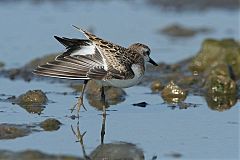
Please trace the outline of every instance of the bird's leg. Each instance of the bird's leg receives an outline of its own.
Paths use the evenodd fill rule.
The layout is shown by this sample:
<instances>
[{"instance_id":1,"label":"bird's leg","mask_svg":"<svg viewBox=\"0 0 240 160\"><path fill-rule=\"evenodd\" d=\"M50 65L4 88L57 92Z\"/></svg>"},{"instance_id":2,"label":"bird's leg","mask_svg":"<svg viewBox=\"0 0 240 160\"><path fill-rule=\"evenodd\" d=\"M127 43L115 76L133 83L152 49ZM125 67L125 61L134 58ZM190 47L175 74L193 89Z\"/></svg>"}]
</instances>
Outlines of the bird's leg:
<instances>
[{"instance_id":1,"label":"bird's leg","mask_svg":"<svg viewBox=\"0 0 240 160\"><path fill-rule=\"evenodd\" d=\"M103 115L107 116L106 115L106 106L107 104L104 91L104 87L102 85L101 92L101 99L103 102Z\"/></svg>"},{"instance_id":2,"label":"bird's leg","mask_svg":"<svg viewBox=\"0 0 240 160\"><path fill-rule=\"evenodd\" d=\"M86 133L86 130L82 135L79 128L79 123L75 132L75 129L74 131L72 124L71 127L72 131L75 136L76 136L77 140L76 142L79 142L81 146L83 154L85 158L85 159L89 159L89 158L86 153L83 141L83 138Z\"/></svg>"},{"instance_id":3,"label":"bird's leg","mask_svg":"<svg viewBox=\"0 0 240 160\"><path fill-rule=\"evenodd\" d=\"M88 80L84 80L82 91L80 97L79 97L77 102L73 107L72 109L71 107L71 114L76 107L77 107L77 113L79 114L81 106L83 106L84 109L87 110L84 105L83 100L83 98L86 86L88 82Z\"/></svg>"},{"instance_id":4,"label":"bird's leg","mask_svg":"<svg viewBox=\"0 0 240 160\"><path fill-rule=\"evenodd\" d=\"M101 144L105 143L104 142L105 130L105 128L106 124L105 126L106 122L106 114L101 115L104 116L102 118L102 122L101 135Z\"/></svg>"},{"instance_id":5,"label":"bird's leg","mask_svg":"<svg viewBox=\"0 0 240 160\"><path fill-rule=\"evenodd\" d=\"M106 105L107 103L106 102L104 90L104 88L102 85L101 92L101 99L103 102L103 112L102 116L103 116L102 122L101 135L101 144L103 144L104 143L105 129L106 113Z\"/></svg>"}]
</instances>

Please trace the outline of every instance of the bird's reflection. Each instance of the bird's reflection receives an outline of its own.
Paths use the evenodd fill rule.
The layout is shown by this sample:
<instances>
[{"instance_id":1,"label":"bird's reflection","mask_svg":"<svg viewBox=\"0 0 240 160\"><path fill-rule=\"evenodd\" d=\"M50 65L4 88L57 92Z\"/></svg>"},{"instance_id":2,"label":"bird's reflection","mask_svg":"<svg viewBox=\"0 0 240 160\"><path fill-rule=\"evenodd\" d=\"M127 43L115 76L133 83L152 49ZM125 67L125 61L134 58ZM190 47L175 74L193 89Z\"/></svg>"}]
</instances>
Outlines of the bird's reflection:
<instances>
[{"instance_id":1,"label":"bird's reflection","mask_svg":"<svg viewBox=\"0 0 240 160\"><path fill-rule=\"evenodd\" d=\"M111 87L104 87L105 94L104 101L101 93L101 87L103 87L96 82L97 81L90 80L87 85L86 90L86 98L88 101L88 102L90 105L98 110L102 110L103 109L103 105L105 105L106 108L110 107L110 105L115 105L120 103L124 101L125 99L126 93L123 89L119 88ZM71 84L71 86L75 91L80 92L81 92L82 86L82 84Z\"/></svg>"},{"instance_id":2,"label":"bird's reflection","mask_svg":"<svg viewBox=\"0 0 240 160\"><path fill-rule=\"evenodd\" d=\"M80 130L79 124L78 124L75 130L72 125L71 127L72 131L75 136L77 140L80 144L83 155L86 160L106 159L126 159L143 160L144 158L143 150L139 148L134 144L127 142L117 142L104 144L105 131L107 115L106 114L102 114L102 124L100 136L101 140L100 146L99 144L89 155L86 153L84 141L84 136L86 133L86 131L82 133Z\"/></svg>"}]
</instances>

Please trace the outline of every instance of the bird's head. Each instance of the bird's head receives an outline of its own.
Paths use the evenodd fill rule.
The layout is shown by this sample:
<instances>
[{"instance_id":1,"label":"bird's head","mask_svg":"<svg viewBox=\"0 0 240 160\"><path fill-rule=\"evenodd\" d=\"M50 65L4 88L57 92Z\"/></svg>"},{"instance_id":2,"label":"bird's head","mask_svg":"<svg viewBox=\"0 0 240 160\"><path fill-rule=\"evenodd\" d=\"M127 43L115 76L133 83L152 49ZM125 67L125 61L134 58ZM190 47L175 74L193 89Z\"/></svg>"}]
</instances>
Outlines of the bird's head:
<instances>
[{"instance_id":1,"label":"bird's head","mask_svg":"<svg viewBox=\"0 0 240 160\"><path fill-rule=\"evenodd\" d=\"M146 63L147 62L148 62L156 66L158 66L158 64L150 58L150 52L151 52L150 48L146 45L139 43L134 43L136 44L131 44L133 45L129 46L129 49L134 50L143 56L143 57Z\"/></svg>"}]
</instances>

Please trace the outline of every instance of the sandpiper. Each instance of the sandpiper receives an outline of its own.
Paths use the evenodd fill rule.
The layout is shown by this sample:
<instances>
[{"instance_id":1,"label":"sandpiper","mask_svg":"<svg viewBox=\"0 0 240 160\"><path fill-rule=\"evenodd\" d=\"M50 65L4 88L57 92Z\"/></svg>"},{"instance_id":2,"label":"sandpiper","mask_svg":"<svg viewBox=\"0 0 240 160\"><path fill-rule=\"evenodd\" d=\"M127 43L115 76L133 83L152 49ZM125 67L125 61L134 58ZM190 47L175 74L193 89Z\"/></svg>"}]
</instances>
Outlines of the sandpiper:
<instances>
[{"instance_id":1,"label":"sandpiper","mask_svg":"<svg viewBox=\"0 0 240 160\"><path fill-rule=\"evenodd\" d=\"M82 90L81 95L78 99L77 104L72 108L72 112L77 105L77 112L78 114L82 105L86 111L83 102L83 97L86 86L89 80L95 80L102 84L101 95L103 101L105 102L104 86L112 86L116 87L125 88L133 86L139 83L143 77L145 70L147 61L157 66L157 63L155 62L149 57L150 53L150 48L146 45L140 43L136 43L131 45L127 48L117 45L96 36L91 33L77 27L73 26L80 31L85 35L87 39L73 39L61 37L54 36L58 41L66 47L66 51L62 54L57 56L54 61L48 63L44 65L38 66L39 67L32 72L35 74L45 76L69 79L84 80L84 82ZM103 109L104 114L106 114L106 106L104 106Z\"/></svg>"}]
</instances>

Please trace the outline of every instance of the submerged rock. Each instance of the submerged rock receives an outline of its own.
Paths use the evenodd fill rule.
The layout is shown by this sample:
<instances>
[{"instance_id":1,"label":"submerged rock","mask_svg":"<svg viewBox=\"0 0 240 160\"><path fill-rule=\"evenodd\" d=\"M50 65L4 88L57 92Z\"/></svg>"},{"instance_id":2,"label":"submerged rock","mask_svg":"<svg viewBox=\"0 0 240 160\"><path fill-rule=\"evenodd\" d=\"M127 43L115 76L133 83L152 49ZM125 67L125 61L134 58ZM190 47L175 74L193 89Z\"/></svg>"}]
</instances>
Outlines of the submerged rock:
<instances>
[{"instance_id":1,"label":"submerged rock","mask_svg":"<svg viewBox=\"0 0 240 160\"><path fill-rule=\"evenodd\" d=\"M237 93L237 86L235 81L230 78L226 76L220 75L211 75L207 78L205 86L208 94L219 95L224 95L222 94L229 95L236 95Z\"/></svg>"},{"instance_id":2,"label":"submerged rock","mask_svg":"<svg viewBox=\"0 0 240 160\"><path fill-rule=\"evenodd\" d=\"M94 81L89 81L89 82L86 89L86 96L88 100L90 105L99 109L101 111L104 104L104 103L101 98L101 85L100 85ZM106 102L107 105L105 106L111 105L115 105L124 101L125 99L126 93L123 89L114 87L104 87Z\"/></svg>"},{"instance_id":3,"label":"submerged rock","mask_svg":"<svg viewBox=\"0 0 240 160\"><path fill-rule=\"evenodd\" d=\"M160 92L163 88L164 87L161 81L160 80L157 80L153 81L151 85L151 89L153 93Z\"/></svg>"},{"instance_id":4,"label":"submerged rock","mask_svg":"<svg viewBox=\"0 0 240 160\"><path fill-rule=\"evenodd\" d=\"M43 65L47 63L48 62L53 61L56 57L58 55L62 53L53 53L55 54L51 54L44 56L43 57L34 59L28 63L22 68L26 68L24 69L31 71L38 67L39 65Z\"/></svg>"},{"instance_id":5,"label":"submerged rock","mask_svg":"<svg viewBox=\"0 0 240 160\"><path fill-rule=\"evenodd\" d=\"M48 99L46 95L43 91L39 90L30 90L16 98L15 103L17 104L26 110L30 113L34 113L41 114L45 107L44 105L46 105L48 101Z\"/></svg>"},{"instance_id":6,"label":"submerged rock","mask_svg":"<svg viewBox=\"0 0 240 160\"><path fill-rule=\"evenodd\" d=\"M215 108L215 110L226 110L222 108L229 108L234 105L237 97L238 89L237 85L236 80L240 78L240 44L232 39L216 40L208 39L203 42L202 47L198 54L193 60L189 67L192 72L200 75L198 79L203 79L204 83L199 87L203 87L206 95L205 96L207 100L208 104L210 108Z\"/></svg>"},{"instance_id":7,"label":"submerged rock","mask_svg":"<svg viewBox=\"0 0 240 160\"><path fill-rule=\"evenodd\" d=\"M0 140L5 139L14 139L20 137L26 136L30 134L31 132L30 128L29 128L25 125L20 125L12 124L2 123L4 124L0 124Z\"/></svg>"},{"instance_id":8,"label":"submerged rock","mask_svg":"<svg viewBox=\"0 0 240 160\"><path fill-rule=\"evenodd\" d=\"M191 37L199 33L207 33L212 31L211 29L207 28L190 28L177 24L174 24L167 26L160 31L162 33L169 36L174 37Z\"/></svg>"},{"instance_id":9,"label":"submerged rock","mask_svg":"<svg viewBox=\"0 0 240 160\"><path fill-rule=\"evenodd\" d=\"M237 103L237 99L236 95L231 94L229 95L221 95L207 94L206 96L205 94L206 101L208 105L209 108L213 110L219 111L221 112L227 110L231 108Z\"/></svg>"},{"instance_id":10,"label":"submerged rock","mask_svg":"<svg viewBox=\"0 0 240 160\"><path fill-rule=\"evenodd\" d=\"M40 123L40 127L44 129L46 131L51 131L58 130L62 124L59 120L52 118L48 118L50 119L47 119Z\"/></svg>"},{"instance_id":11,"label":"submerged rock","mask_svg":"<svg viewBox=\"0 0 240 160\"><path fill-rule=\"evenodd\" d=\"M104 103L101 98L101 88L102 86L95 81L94 80L90 80L87 85L85 92L86 97L90 105L97 108L97 109L102 110L103 105L105 105L107 107L109 107L109 105L115 105L124 101L125 99L126 93L123 89L114 87L104 87L106 102L106 104L104 104ZM75 91L80 92L82 91L83 84L76 84L74 83L69 86L75 90Z\"/></svg>"},{"instance_id":12,"label":"submerged rock","mask_svg":"<svg viewBox=\"0 0 240 160\"><path fill-rule=\"evenodd\" d=\"M99 146L91 153L89 157L94 160L102 159L106 159L125 160L144 160L144 154L142 149L138 148L135 144L124 142L114 142L116 143L103 144Z\"/></svg>"},{"instance_id":13,"label":"submerged rock","mask_svg":"<svg viewBox=\"0 0 240 160\"><path fill-rule=\"evenodd\" d=\"M33 76L34 76L32 72L38 65L42 65L46 63L55 59L55 57L59 54L51 54L46 56L45 56L41 58L37 58L31 61L22 67L18 68L14 68L6 70L5 69L1 70L0 75L2 75L12 80L14 80L18 78L25 79L23 80L28 81L32 80Z\"/></svg>"},{"instance_id":14,"label":"submerged rock","mask_svg":"<svg viewBox=\"0 0 240 160\"><path fill-rule=\"evenodd\" d=\"M20 152L16 152L5 150L0 150L0 159L3 160L83 160L83 158L80 158L68 155L57 155L47 154L40 151L34 150L28 150Z\"/></svg>"},{"instance_id":15,"label":"submerged rock","mask_svg":"<svg viewBox=\"0 0 240 160\"><path fill-rule=\"evenodd\" d=\"M4 63L0 61L0 69L1 69L6 65Z\"/></svg>"},{"instance_id":16,"label":"submerged rock","mask_svg":"<svg viewBox=\"0 0 240 160\"><path fill-rule=\"evenodd\" d=\"M46 95L43 91L39 90L30 90L25 93L21 95L17 98L16 103L21 106L28 106L45 105L47 103L48 99Z\"/></svg>"},{"instance_id":17,"label":"submerged rock","mask_svg":"<svg viewBox=\"0 0 240 160\"><path fill-rule=\"evenodd\" d=\"M231 66L233 74L235 75L238 80L240 77L240 44L236 41L232 39L226 39L220 40L208 39L203 42L202 47L197 55L193 60L189 67L192 72L195 73L202 73L206 71L212 70L212 68L217 67L215 66L221 67L225 64L227 66ZM221 71L220 69L217 71ZM225 70L224 68L223 71Z\"/></svg>"},{"instance_id":18,"label":"submerged rock","mask_svg":"<svg viewBox=\"0 0 240 160\"><path fill-rule=\"evenodd\" d=\"M181 102L185 100L187 96L187 92L186 91L182 89L172 81L170 81L164 88L161 93L161 95L164 101L168 103L177 103Z\"/></svg>"}]
</instances>

